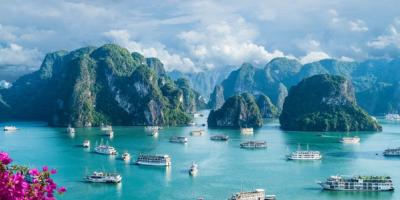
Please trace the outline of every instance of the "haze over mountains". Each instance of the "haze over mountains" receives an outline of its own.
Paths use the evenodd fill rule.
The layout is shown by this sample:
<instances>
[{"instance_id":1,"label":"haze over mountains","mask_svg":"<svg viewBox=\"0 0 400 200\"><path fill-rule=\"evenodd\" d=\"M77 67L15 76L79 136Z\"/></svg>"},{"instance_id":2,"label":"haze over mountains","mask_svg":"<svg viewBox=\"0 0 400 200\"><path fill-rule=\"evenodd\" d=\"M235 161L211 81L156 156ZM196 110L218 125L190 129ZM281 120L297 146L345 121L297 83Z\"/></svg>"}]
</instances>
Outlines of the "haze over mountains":
<instances>
[{"instance_id":1,"label":"haze over mountains","mask_svg":"<svg viewBox=\"0 0 400 200\"><path fill-rule=\"evenodd\" d=\"M289 88L296 84L305 78L317 74L330 74L342 76L352 81L356 92L356 98L359 105L370 113L376 115L381 115L387 113L396 113L400 111L399 95L394 91L398 91L400 76L400 59L386 60L382 59L372 60L368 60L361 62L349 62L332 59L327 59L303 65L296 60L284 58L276 58L264 66L266 67L259 68L247 63L243 64L240 68L232 72L216 89L219 96L213 95L210 100L212 105L221 105L221 99L226 99L233 95L245 92L249 92L253 94L266 94L278 108L281 109Z\"/></svg>"}]
</instances>

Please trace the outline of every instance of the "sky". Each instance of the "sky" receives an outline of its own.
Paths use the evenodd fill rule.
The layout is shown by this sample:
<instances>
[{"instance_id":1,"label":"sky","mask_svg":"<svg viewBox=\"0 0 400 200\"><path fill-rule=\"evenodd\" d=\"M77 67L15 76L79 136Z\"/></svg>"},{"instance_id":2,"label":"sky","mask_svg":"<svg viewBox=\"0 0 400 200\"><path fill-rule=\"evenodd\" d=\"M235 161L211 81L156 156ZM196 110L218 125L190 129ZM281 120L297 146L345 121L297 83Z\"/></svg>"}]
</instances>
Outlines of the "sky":
<instances>
[{"instance_id":1,"label":"sky","mask_svg":"<svg viewBox=\"0 0 400 200\"><path fill-rule=\"evenodd\" d=\"M219 1L201 0L192 1L160 0L145 1L127 0L96 0L86 1L64 0L34 0L30 1L10 0L0 0L0 80L2 75L16 75L38 69L46 53L61 50L71 50L86 46L100 46L106 43L117 43L132 52L136 51L148 57L158 57L169 71L176 69L185 72L201 71L209 69L221 69L247 62L262 66L275 57L287 57L297 59L304 64L326 58L334 58L347 61L360 61L373 58L398 58L400 51L400 2L396 0L274 0L223 0Z\"/></svg>"}]
</instances>

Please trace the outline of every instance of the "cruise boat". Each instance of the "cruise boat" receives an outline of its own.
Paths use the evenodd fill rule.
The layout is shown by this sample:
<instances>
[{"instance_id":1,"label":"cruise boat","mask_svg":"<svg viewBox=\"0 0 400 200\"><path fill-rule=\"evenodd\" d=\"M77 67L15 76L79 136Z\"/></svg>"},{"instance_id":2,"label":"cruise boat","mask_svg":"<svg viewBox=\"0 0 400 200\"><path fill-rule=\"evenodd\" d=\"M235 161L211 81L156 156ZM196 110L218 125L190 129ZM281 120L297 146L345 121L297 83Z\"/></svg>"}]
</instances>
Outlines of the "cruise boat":
<instances>
[{"instance_id":1,"label":"cruise boat","mask_svg":"<svg viewBox=\"0 0 400 200\"><path fill-rule=\"evenodd\" d=\"M241 143L240 146L242 148L249 149L253 149L266 148L267 146L267 145L266 141L246 141L248 142Z\"/></svg>"},{"instance_id":2,"label":"cruise boat","mask_svg":"<svg viewBox=\"0 0 400 200\"><path fill-rule=\"evenodd\" d=\"M106 132L105 135L111 137L115 136L114 135L114 133L112 129L110 130L104 131Z\"/></svg>"},{"instance_id":3,"label":"cruise boat","mask_svg":"<svg viewBox=\"0 0 400 200\"><path fill-rule=\"evenodd\" d=\"M387 176L352 176L348 177L344 176L331 176L324 182L317 182L323 189L327 190L350 191L393 191L394 189L391 177Z\"/></svg>"},{"instance_id":4,"label":"cruise boat","mask_svg":"<svg viewBox=\"0 0 400 200\"><path fill-rule=\"evenodd\" d=\"M130 161L131 159L131 155L127 152L126 152L122 154L121 159L124 161Z\"/></svg>"},{"instance_id":5,"label":"cruise boat","mask_svg":"<svg viewBox=\"0 0 400 200\"><path fill-rule=\"evenodd\" d=\"M254 132L253 128L241 128L240 130L241 134L248 135L249 134L253 134Z\"/></svg>"},{"instance_id":6,"label":"cruise boat","mask_svg":"<svg viewBox=\"0 0 400 200\"><path fill-rule=\"evenodd\" d=\"M172 143L180 143L184 144L188 142L188 138L183 136L173 136L171 137L170 137L169 141Z\"/></svg>"},{"instance_id":7,"label":"cruise boat","mask_svg":"<svg viewBox=\"0 0 400 200\"><path fill-rule=\"evenodd\" d=\"M9 132L13 131L17 131L19 129L14 126L5 126L3 130L5 131L9 131Z\"/></svg>"},{"instance_id":8,"label":"cruise boat","mask_svg":"<svg viewBox=\"0 0 400 200\"><path fill-rule=\"evenodd\" d=\"M196 176L198 172L198 165L193 162L189 170L189 174L192 176Z\"/></svg>"},{"instance_id":9,"label":"cruise boat","mask_svg":"<svg viewBox=\"0 0 400 200\"><path fill-rule=\"evenodd\" d=\"M256 189L256 190L248 192L239 192L235 194L234 194L227 200L276 200L276 196L274 195L266 195L265 190L263 189Z\"/></svg>"},{"instance_id":10,"label":"cruise boat","mask_svg":"<svg viewBox=\"0 0 400 200\"><path fill-rule=\"evenodd\" d=\"M75 128L74 128L70 126L68 126L67 129L67 133L72 134L76 133L75 132Z\"/></svg>"},{"instance_id":11,"label":"cruise boat","mask_svg":"<svg viewBox=\"0 0 400 200\"><path fill-rule=\"evenodd\" d=\"M145 131L151 132L160 130L160 127L158 126L145 126Z\"/></svg>"},{"instance_id":12,"label":"cruise boat","mask_svg":"<svg viewBox=\"0 0 400 200\"><path fill-rule=\"evenodd\" d=\"M211 136L210 139L210 140L219 141L227 141L229 138L229 136L225 135L213 135L215 136Z\"/></svg>"},{"instance_id":13,"label":"cruise boat","mask_svg":"<svg viewBox=\"0 0 400 200\"><path fill-rule=\"evenodd\" d=\"M385 117L386 120L395 121L400 121L400 115L398 114L386 114Z\"/></svg>"},{"instance_id":14,"label":"cruise boat","mask_svg":"<svg viewBox=\"0 0 400 200\"><path fill-rule=\"evenodd\" d=\"M194 122L189 122L188 125L191 126L195 126L197 124Z\"/></svg>"},{"instance_id":15,"label":"cruise boat","mask_svg":"<svg viewBox=\"0 0 400 200\"><path fill-rule=\"evenodd\" d=\"M112 131L112 126L110 125L103 125L103 123L100 127L100 130L103 131Z\"/></svg>"},{"instance_id":16,"label":"cruise boat","mask_svg":"<svg viewBox=\"0 0 400 200\"><path fill-rule=\"evenodd\" d=\"M400 147L398 148L390 149L386 149L383 153L384 156L400 156Z\"/></svg>"},{"instance_id":17,"label":"cruise boat","mask_svg":"<svg viewBox=\"0 0 400 200\"><path fill-rule=\"evenodd\" d=\"M83 144L81 145L85 148L89 148L90 146L90 141L88 140L84 140Z\"/></svg>"},{"instance_id":18,"label":"cruise boat","mask_svg":"<svg viewBox=\"0 0 400 200\"><path fill-rule=\"evenodd\" d=\"M194 130L196 131L192 131L191 134L193 136L201 136L205 134L205 131L203 130Z\"/></svg>"},{"instance_id":19,"label":"cruise boat","mask_svg":"<svg viewBox=\"0 0 400 200\"><path fill-rule=\"evenodd\" d=\"M146 155L140 154L136 162L137 165L141 165L158 166L170 166L171 164L171 157L170 159L169 155Z\"/></svg>"},{"instance_id":20,"label":"cruise boat","mask_svg":"<svg viewBox=\"0 0 400 200\"><path fill-rule=\"evenodd\" d=\"M300 150L300 144L299 147L297 151L293 152L287 156L288 160L319 160L323 157L322 156L319 151L310 151L307 144L307 150L305 151Z\"/></svg>"},{"instance_id":21,"label":"cruise boat","mask_svg":"<svg viewBox=\"0 0 400 200\"><path fill-rule=\"evenodd\" d=\"M99 146L95 147L95 152L99 154L114 155L118 154L117 153L116 149L114 147L110 146L107 143L106 145L100 144Z\"/></svg>"},{"instance_id":22,"label":"cruise boat","mask_svg":"<svg viewBox=\"0 0 400 200\"><path fill-rule=\"evenodd\" d=\"M159 133L157 129L154 129L154 130L147 133L148 137L149 136L157 137Z\"/></svg>"},{"instance_id":23,"label":"cruise boat","mask_svg":"<svg viewBox=\"0 0 400 200\"><path fill-rule=\"evenodd\" d=\"M99 183L120 183L122 180L122 176L118 174L112 173L97 172L93 172L92 174L85 177L84 179L86 182Z\"/></svg>"},{"instance_id":24,"label":"cruise boat","mask_svg":"<svg viewBox=\"0 0 400 200\"><path fill-rule=\"evenodd\" d=\"M353 137L343 137L341 140L342 143L349 144L358 144L360 142L360 138L357 136Z\"/></svg>"}]
</instances>

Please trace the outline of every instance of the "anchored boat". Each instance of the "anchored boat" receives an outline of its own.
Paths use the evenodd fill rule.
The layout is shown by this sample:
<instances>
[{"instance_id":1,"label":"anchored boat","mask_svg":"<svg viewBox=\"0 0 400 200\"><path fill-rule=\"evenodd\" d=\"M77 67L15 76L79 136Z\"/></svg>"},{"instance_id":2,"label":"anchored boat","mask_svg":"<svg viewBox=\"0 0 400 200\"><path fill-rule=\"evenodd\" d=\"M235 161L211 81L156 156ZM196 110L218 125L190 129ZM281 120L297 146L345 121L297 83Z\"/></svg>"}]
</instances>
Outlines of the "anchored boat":
<instances>
[{"instance_id":1,"label":"anchored boat","mask_svg":"<svg viewBox=\"0 0 400 200\"><path fill-rule=\"evenodd\" d=\"M263 189L255 189L257 190L246 192L239 192L232 195L228 200L275 200L276 198L276 196L274 195L266 195L265 190Z\"/></svg>"},{"instance_id":2,"label":"anchored boat","mask_svg":"<svg viewBox=\"0 0 400 200\"><path fill-rule=\"evenodd\" d=\"M193 136L201 136L205 134L205 131L203 130L194 130L196 131L192 131L191 134Z\"/></svg>"},{"instance_id":3,"label":"anchored boat","mask_svg":"<svg viewBox=\"0 0 400 200\"><path fill-rule=\"evenodd\" d=\"M384 156L400 156L400 147L398 148L390 149L386 149L383 153Z\"/></svg>"},{"instance_id":4,"label":"anchored boat","mask_svg":"<svg viewBox=\"0 0 400 200\"><path fill-rule=\"evenodd\" d=\"M242 143L240 145L241 148L250 149L255 149L266 148L267 146L267 145L266 141L250 141Z\"/></svg>"},{"instance_id":5,"label":"anchored boat","mask_svg":"<svg viewBox=\"0 0 400 200\"><path fill-rule=\"evenodd\" d=\"M318 151L310 151L308 145L307 146L307 150L305 151L300 150L300 146L299 144L298 150L294 152L293 152L287 156L288 160L320 160L322 157L321 153Z\"/></svg>"},{"instance_id":6,"label":"anchored boat","mask_svg":"<svg viewBox=\"0 0 400 200\"><path fill-rule=\"evenodd\" d=\"M136 162L134 162L138 165L158 166L170 166L171 164L171 159L169 155L148 155L140 154Z\"/></svg>"},{"instance_id":7,"label":"anchored boat","mask_svg":"<svg viewBox=\"0 0 400 200\"><path fill-rule=\"evenodd\" d=\"M192 162L192 164L189 170L189 174L192 176L196 176L198 172L198 166L199 165L195 164L195 162Z\"/></svg>"},{"instance_id":8,"label":"anchored boat","mask_svg":"<svg viewBox=\"0 0 400 200\"><path fill-rule=\"evenodd\" d=\"M330 176L326 181L317 183L325 190L349 191L393 191L394 189L391 177L387 176L349 176L351 177L345 176Z\"/></svg>"},{"instance_id":9,"label":"anchored boat","mask_svg":"<svg viewBox=\"0 0 400 200\"><path fill-rule=\"evenodd\" d=\"M255 133L254 132L253 128L241 128L240 130L242 134L247 135Z\"/></svg>"},{"instance_id":10,"label":"anchored boat","mask_svg":"<svg viewBox=\"0 0 400 200\"><path fill-rule=\"evenodd\" d=\"M5 131L11 132L12 131L16 131L19 129L14 126L6 126L2 129Z\"/></svg>"},{"instance_id":11,"label":"anchored boat","mask_svg":"<svg viewBox=\"0 0 400 200\"><path fill-rule=\"evenodd\" d=\"M95 152L99 154L112 155L116 155L117 153L116 149L114 147L110 146L107 143L106 145L100 144L99 146L95 147Z\"/></svg>"},{"instance_id":12,"label":"anchored boat","mask_svg":"<svg viewBox=\"0 0 400 200\"><path fill-rule=\"evenodd\" d=\"M94 172L92 174L85 177L84 179L86 182L99 183L120 183L122 180L122 176L118 174L114 173L95 172Z\"/></svg>"},{"instance_id":13,"label":"anchored boat","mask_svg":"<svg viewBox=\"0 0 400 200\"><path fill-rule=\"evenodd\" d=\"M130 161L131 159L131 155L127 152L126 152L122 154L121 159L124 161Z\"/></svg>"},{"instance_id":14,"label":"anchored boat","mask_svg":"<svg viewBox=\"0 0 400 200\"><path fill-rule=\"evenodd\" d=\"M358 144L360 142L360 138L357 136L353 137L343 137L341 140L342 143L349 144Z\"/></svg>"},{"instance_id":15,"label":"anchored boat","mask_svg":"<svg viewBox=\"0 0 400 200\"><path fill-rule=\"evenodd\" d=\"M171 137L170 137L169 141L172 143L180 143L184 144L188 142L188 138L183 136L173 136Z\"/></svg>"},{"instance_id":16,"label":"anchored boat","mask_svg":"<svg viewBox=\"0 0 400 200\"><path fill-rule=\"evenodd\" d=\"M85 148L89 148L90 146L90 141L88 140L84 140L83 144L81 145Z\"/></svg>"},{"instance_id":17,"label":"anchored boat","mask_svg":"<svg viewBox=\"0 0 400 200\"><path fill-rule=\"evenodd\" d=\"M210 140L219 141L227 141L229 138L229 136L225 135L213 135L215 136L211 136L210 139Z\"/></svg>"},{"instance_id":18,"label":"anchored boat","mask_svg":"<svg viewBox=\"0 0 400 200\"><path fill-rule=\"evenodd\" d=\"M100 130L103 131L112 131L112 126L110 125L103 125L103 123L100 127Z\"/></svg>"}]
</instances>

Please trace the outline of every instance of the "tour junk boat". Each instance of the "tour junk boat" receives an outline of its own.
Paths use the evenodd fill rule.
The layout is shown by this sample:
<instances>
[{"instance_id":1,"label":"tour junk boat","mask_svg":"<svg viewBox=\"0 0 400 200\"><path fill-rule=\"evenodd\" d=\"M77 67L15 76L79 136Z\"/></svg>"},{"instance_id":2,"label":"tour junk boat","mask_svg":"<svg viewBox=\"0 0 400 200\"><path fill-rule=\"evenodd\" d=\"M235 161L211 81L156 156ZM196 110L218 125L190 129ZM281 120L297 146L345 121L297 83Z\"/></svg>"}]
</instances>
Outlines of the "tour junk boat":
<instances>
[{"instance_id":1,"label":"tour junk boat","mask_svg":"<svg viewBox=\"0 0 400 200\"><path fill-rule=\"evenodd\" d=\"M400 147L398 148L390 149L386 149L383 153L384 156L400 156Z\"/></svg>"},{"instance_id":2,"label":"tour junk boat","mask_svg":"<svg viewBox=\"0 0 400 200\"><path fill-rule=\"evenodd\" d=\"M138 165L142 165L157 166L170 166L171 164L171 159L169 155L150 155L140 154L138 158L135 163Z\"/></svg>"},{"instance_id":3,"label":"tour junk boat","mask_svg":"<svg viewBox=\"0 0 400 200\"><path fill-rule=\"evenodd\" d=\"M183 136L173 136L171 137L170 137L169 141L172 143L180 143L184 144L188 142L188 138Z\"/></svg>"},{"instance_id":4,"label":"tour junk boat","mask_svg":"<svg viewBox=\"0 0 400 200\"><path fill-rule=\"evenodd\" d=\"M122 176L118 174L112 173L97 172L93 172L93 174L87 176L83 179L87 182L98 183L120 183L122 180Z\"/></svg>"},{"instance_id":5,"label":"tour junk boat","mask_svg":"<svg viewBox=\"0 0 400 200\"><path fill-rule=\"evenodd\" d=\"M266 194L264 189L255 189L257 190L246 192L239 192L232 195L228 200L276 200L276 196L274 195L266 195Z\"/></svg>"},{"instance_id":6,"label":"tour junk boat","mask_svg":"<svg viewBox=\"0 0 400 200\"><path fill-rule=\"evenodd\" d=\"M310 151L307 144L307 150L305 151L300 150L300 144L297 151L293 152L287 156L288 160L319 160L323 157L322 156L319 151Z\"/></svg>"},{"instance_id":7,"label":"tour junk boat","mask_svg":"<svg viewBox=\"0 0 400 200\"><path fill-rule=\"evenodd\" d=\"M216 141L227 141L229 138L229 136L225 135L213 135L215 136L211 136L210 139Z\"/></svg>"},{"instance_id":8,"label":"tour junk boat","mask_svg":"<svg viewBox=\"0 0 400 200\"><path fill-rule=\"evenodd\" d=\"M317 182L321 187L326 190L349 191L393 191L394 189L391 177L387 176L352 176L348 177L344 176L331 176L324 182Z\"/></svg>"},{"instance_id":9,"label":"tour junk boat","mask_svg":"<svg viewBox=\"0 0 400 200\"><path fill-rule=\"evenodd\" d=\"M267 146L267 145L266 141L246 141L248 142L244 142L240 144L241 149L242 148L249 149L253 149L266 148Z\"/></svg>"}]
</instances>

